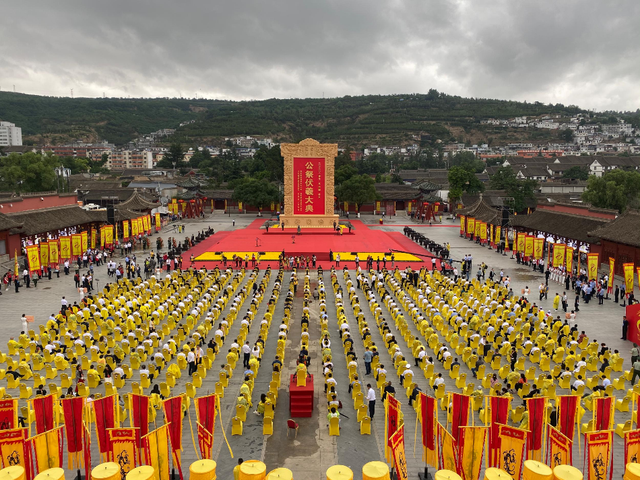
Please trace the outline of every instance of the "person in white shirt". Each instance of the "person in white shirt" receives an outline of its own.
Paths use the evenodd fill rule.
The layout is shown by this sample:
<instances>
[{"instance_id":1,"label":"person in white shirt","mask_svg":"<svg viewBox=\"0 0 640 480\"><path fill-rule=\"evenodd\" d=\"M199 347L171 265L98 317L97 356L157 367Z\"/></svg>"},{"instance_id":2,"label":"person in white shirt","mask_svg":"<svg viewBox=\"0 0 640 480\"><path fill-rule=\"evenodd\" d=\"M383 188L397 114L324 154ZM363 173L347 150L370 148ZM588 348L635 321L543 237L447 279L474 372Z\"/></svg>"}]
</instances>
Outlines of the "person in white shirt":
<instances>
[{"instance_id":1,"label":"person in white shirt","mask_svg":"<svg viewBox=\"0 0 640 480\"><path fill-rule=\"evenodd\" d=\"M578 390L578 388L585 385L584 380L583 382L582 377L580 374L577 379L576 379L571 387L571 390L576 391Z\"/></svg>"},{"instance_id":2,"label":"person in white shirt","mask_svg":"<svg viewBox=\"0 0 640 480\"><path fill-rule=\"evenodd\" d=\"M367 396L369 415L370 419L373 419L375 412L375 408L376 398L375 391L371 386L371 384L367 384Z\"/></svg>"},{"instance_id":3,"label":"person in white shirt","mask_svg":"<svg viewBox=\"0 0 640 480\"><path fill-rule=\"evenodd\" d=\"M122 379L125 379L126 377L126 376L123 369L119 366L117 366L113 371L114 374L119 374Z\"/></svg>"},{"instance_id":4,"label":"person in white shirt","mask_svg":"<svg viewBox=\"0 0 640 480\"><path fill-rule=\"evenodd\" d=\"M440 373L438 373L438 375L434 382L433 386L434 390L440 385L445 383L444 379L442 378L442 374Z\"/></svg>"}]
</instances>

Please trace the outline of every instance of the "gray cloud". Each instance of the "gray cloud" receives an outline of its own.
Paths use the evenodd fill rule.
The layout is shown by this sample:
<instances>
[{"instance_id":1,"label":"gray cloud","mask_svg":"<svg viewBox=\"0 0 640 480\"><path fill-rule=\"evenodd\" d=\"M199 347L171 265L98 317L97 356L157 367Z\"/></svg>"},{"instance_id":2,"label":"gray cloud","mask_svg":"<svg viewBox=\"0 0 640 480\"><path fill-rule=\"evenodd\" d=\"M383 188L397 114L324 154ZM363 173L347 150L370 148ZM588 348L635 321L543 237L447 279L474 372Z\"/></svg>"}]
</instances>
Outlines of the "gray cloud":
<instances>
[{"instance_id":1,"label":"gray cloud","mask_svg":"<svg viewBox=\"0 0 640 480\"><path fill-rule=\"evenodd\" d=\"M73 87L75 96L193 96L234 99L306 97L424 92L431 88L458 95L573 104L596 109L634 110L640 107L640 3L635 0L600 1L594 0L535 1L491 0L167 0L51 1L39 0L3 4L0 26L3 47L0 51L0 87L28 93L67 96Z\"/></svg>"}]
</instances>

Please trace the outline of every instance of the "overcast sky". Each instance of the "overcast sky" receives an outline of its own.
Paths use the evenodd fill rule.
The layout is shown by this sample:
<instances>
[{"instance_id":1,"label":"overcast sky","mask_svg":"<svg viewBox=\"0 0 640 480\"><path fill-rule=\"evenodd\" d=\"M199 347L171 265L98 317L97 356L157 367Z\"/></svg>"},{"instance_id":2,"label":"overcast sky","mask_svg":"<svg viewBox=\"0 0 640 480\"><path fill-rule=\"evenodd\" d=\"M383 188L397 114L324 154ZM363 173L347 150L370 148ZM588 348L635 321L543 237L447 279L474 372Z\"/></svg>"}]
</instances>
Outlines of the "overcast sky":
<instances>
[{"instance_id":1,"label":"overcast sky","mask_svg":"<svg viewBox=\"0 0 640 480\"><path fill-rule=\"evenodd\" d=\"M403 93L425 93L431 88L455 95L573 104L592 109L634 110L640 107L640 0L182 0L38 0L3 2L0 17L0 89L34 94L68 96L72 87L76 96L194 97L251 99Z\"/></svg>"}]
</instances>

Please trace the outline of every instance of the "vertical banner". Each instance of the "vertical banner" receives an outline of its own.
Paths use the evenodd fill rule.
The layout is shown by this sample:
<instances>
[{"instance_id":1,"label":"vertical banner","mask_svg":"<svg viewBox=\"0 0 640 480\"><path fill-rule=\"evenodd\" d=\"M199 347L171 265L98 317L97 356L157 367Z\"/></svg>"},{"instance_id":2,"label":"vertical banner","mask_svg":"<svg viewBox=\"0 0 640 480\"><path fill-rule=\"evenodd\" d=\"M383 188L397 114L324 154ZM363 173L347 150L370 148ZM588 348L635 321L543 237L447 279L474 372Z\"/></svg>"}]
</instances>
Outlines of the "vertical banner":
<instances>
[{"instance_id":1,"label":"vertical banner","mask_svg":"<svg viewBox=\"0 0 640 480\"><path fill-rule=\"evenodd\" d=\"M578 403L579 397L572 395L567 395L563 396L557 396L557 403L558 407L557 416L558 419L557 424L559 432L573 441L575 431L577 410L578 410Z\"/></svg>"},{"instance_id":2,"label":"vertical banner","mask_svg":"<svg viewBox=\"0 0 640 480\"><path fill-rule=\"evenodd\" d=\"M325 158L303 158L293 157L293 192L294 214L313 215L325 215Z\"/></svg>"},{"instance_id":3,"label":"vertical banner","mask_svg":"<svg viewBox=\"0 0 640 480\"><path fill-rule=\"evenodd\" d=\"M87 231L83 231L82 233L81 231L81 244L82 252L86 252L87 251L89 246L88 243L88 233Z\"/></svg>"},{"instance_id":4,"label":"vertical banner","mask_svg":"<svg viewBox=\"0 0 640 480\"><path fill-rule=\"evenodd\" d=\"M149 433L143 437L143 442L145 450L145 454L146 464L154 467L154 476L155 480L170 480L169 452L168 425L164 425Z\"/></svg>"},{"instance_id":5,"label":"vertical banner","mask_svg":"<svg viewBox=\"0 0 640 480\"><path fill-rule=\"evenodd\" d=\"M525 450L527 435L527 431L522 429L501 425L500 428L500 439L499 468L507 472L514 479L520 479L525 455Z\"/></svg>"},{"instance_id":6,"label":"vertical banner","mask_svg":"<svg viewBox=\"0 0 640 480\"><path fill-rule=\"evenodd\" d=\"M68 236L64 236L60 237L60 254L62 259L67 259L71 258L71 238Z\"/></svg>"},{"instance_id":7,"label":"vertical banner","mask_svg":"<svg viewBox=\"0 0 640 480\"><path fill-rule=\"evenodd\" d=\"M481 426L466 426L460 428L460 443L459 450L460 458L459 465L461 466L462 480L478 480L480 472L482 466L487 427Z\"/></svg>"},{"instance_id":8,"label":"vertical banner","mask_svg":"<svg viewBox=\"0 0 640 480\"><path fill-rule=\"evenodd\" d=\"M534 238L534 258L537 259L541 259L543 258L544 248L544 238L536 238L538 237Z\"/></svg>"},{"instance_id":9,"label":"vertical banner","mask_svg":"<svg viewBox=\"0 0 640 480\"><path fill-rule=\"evenodd\" d=\"M118 464L120 468L121 480L126 480L127 474L139 464L138 458L138 454L136 446L136 433L134 428L116 428L108 430L108 435L110 446L110 461Z\"/></svg>"},{"instance_id":10,"label":"vertical banner","mask_svg":"<svg viewBox=\"0 0 640 480\"><path fill-rule=\"evenodd\" d=\"M567 246L566 249L566 271L571 274L573 267L573 256L574 248Z\"/></svg>"},{"instance_id":11,"label":"vertical banner","mask_svg":"<svg viewBox=\"0 0 640 480\"><path fill-rule=\"evenodd\" d=\"M82 253L82 238L81 234L72 234L71 236L72 252L71 250L72 255L76 257L81 255Z\"/></svg>"},{"instance_id":12,"label":"vertical banner","mask_svg":"<svg viewBox=\"0 0 640 480\"><path fill-rule=\"evenodd\" d=\"M113 244L113 228L115 228L111 225L106 225L104 228L105 245L107 248L111 248Z\"/></svg>"},{"instance_id":13,"label":"vertical banner","mask_svg":"<svg viewBox=\"0 0 640 480\"><path fill-rule=\"evenodd\" d=\"M460 234L463 235L465 234L466 228L465 230L466 222L466 217L462 215L460 217Z\"/></svg>"},{"instance_id":14,"label":"vertical banner","mask_svg":"<svg viewBox=\"0 0 640 480\"><path fill-rule=\"evenodd\" d=\"M553 267L560 267L564 265L566 246L565 244L556 243L553 247Z\"/></svg>"},{"instance_id":15,"label":"vertical banner","mask_svg":"<svg viewBox=\"0 0 640 480\"><path fill-rule=\"evenodd\" d=\"M58 240L50 240L48 241L49 251L49 261L51 265L57 265L59 262L59 251Z\"/></svg>"},{"instance_id":16,"label":"vertical banner","mask_svg":"<svg viewBox=\"0 0 640 480\"><path fill-rule=\"evenodd\" d=\"M542 452L544 444L543 440L546 421L545 407L546 409L546 397L540 397L538 398L530 398L526 400L526 407L529 414L528 429L529 427L527 454L527 458L539 461L543 461Z\"/></svg>"},{"instance_id":17,"label":"vertical banner","mask_svg":"<svg viewBox=\"0 0 640 480\"><path fill-rule=\"evenodd\" d=\"M500 461L499 457L500 445L500 425L505 425L508 423L511 399L510 397L503 397L492 396L486 397L488 404L484 407L490 412L489 441L489 446L488 467L497 467Z\"/></svg>"},{"instance_id":18,"label":"vertical banner","mask_svg":"<svg viewBox=\"0 0 640 480\"><path fill-rule=\"evenodd\" d=\"M201 397L195 399L196 417L198 425L198 440L202 457L206 459L211 459L214 430L215 430L216 404L217 397L214 394Z\"/></svg>"},{"instance_id":19,"label":"vertical banner","mask_svg":"<svg viewBox=\"0 0 640 480\"><path fill-rule=\"evenodd\" d=\"M634 263L623 263L623 269L625 284L626 293L627 295L632 293L634 288Z\"/></svg>"},{"instance_id":20,"label":"vertical banner","mask_svg":"<svg viewBox=\"0 0 640 480\"><path fill-rule=\"evenodd\" d=\"M599 253L590 253L587 255L588 273L588 278L597 280L598 278L599 257Z\"/></svg>"},{"instance_id":21,"label":"vertical banner","mask_svg":"<svg viewBox=\"0 0 640 480\"><path fill-rule=\"evenodd\" d=\"M142 235L144 232L144 228L142 216L137 218L137 223L138 235ZM183 212L184 211L186 207L186 203L184 203L182 204L183 208Z\"/></svg>"},{"instance_id":22,"label":"vertical banner","mask_svg":"<svg viewBox=\"0 0 640 480\"><path fill-rule=\"evenodd\" d=\"M51 394L41 397L35 397L32 401L35 416L36 430L37 434L43 433L54 428L54 406L55 394Z\"/></svg>"},{"instance_id":23,"label":"vertical banner","mask_svg":"<svg viewBox=\"0 0 640 480\"><path fill-rule=\"evenodd\" d=\"M82 397L70 397L61 400L64 422L65 434L67 442L68 462L68 469L79 468L81 463L79 454L83 449L83 413L85 405L85 399Z\"/></svg>"},{"instance_id":24,"label":"vertical banner","mask_svg":"<svg viewBox=\"0 0 640 480\"><path fill-rule=\"evenodd\" d=\"M549 425L548 438L548 451L547 455L548 459L547 463L552 469L560 465L572 465L572 441L551 425Z\"/></svg>"},{"instance_id":25,"label":"vertical banner","mask_svg":"<svg viewBox=\"0 0 640 480\"><path fill-rule=\"evenodd\" d=\"M94 408L95 416L96 432L98 440L99 451L102 456L104 461L107 461L109 450L109 442L107 430L117 427L116 422L116 410L118 403L117 394L94 400L91 404Z\"/></svg>"},{"instance_id":26,"label":"vertical banner","mask_svg":"<svg viewBox=\"0 0 640 480\"><path fill-rule=\"evenodd\" d=\"M30 245L26 247L26 253L28 260L29 267L29 271L32 272L40 271L40 253L37 245Z\"/></svg>"},{"instance_id":27,"label":"vertical banner","mask_svg":"<svg viewBox=\"0 0 640 480\"><path fill-rule=\"evenodd\" d=\"M129 221L127 220L123 220L123 240L128 240L129 238Z\"/></svg>"},{"instance_id":28,"label":"vertical banner","mask_svg":"<svg viewBox=\"0 0 640 480\"><path fill-rule=\"evenodd\" d=\"M487 225L485 222L481 222L480 225L480 239L484 242L488 241L487 240Z\"/></svg>"},{"instance_id":29,"label":"vertical banner","mask_svg":"<svg viewBox=\"0 0 640 480\"><path fill-rule=\"evenodd\" d=\"M386 421L387 438L386 445L390 447L391 445L391 436L396 432L399 427L400 413L401 408L400 403L394 396L390 395L386 399L387 405L387 423Z\"/></svg>"},{"instance_id":30,"label":"vertical banner","mask_svg":"<svg viewBox=\"0 0 640 480\"><path fill-rule=\"evenodd\" d=\"M420 412L421 424L422 442L423 446L426 450L425 454L426 458L426 463L432 467L437 468L437 458L436 443L435 439L436 435L436 399L420 392Z\"/></svg>"},{"instance_id":31,"label":"vertical banner","mask_svg":"<svg viewBox=\"0 0 640 480\"><path fill-rule=\"evenodd\" d=\"M155 213L155 228L156 232L159 232L161 228L161 216L159 212ZM273 208L272 209L273 211Z\"/></svg>"},{"instance_id":32,"label":"vertical banner","mask_svg":"<svg viewBox=\"0 0 640 480\"><path fill-rule=\"evenodd\" d=\"M614 427L615 397L595 397L593 405L593 419L594 431L609 430Z\"/></svg>"},{"instance_id":33,"label":"vertical banner","mask_svg":"<svg viewBox=\"0 0 640 480\"><path fill-rule=\"evenodd\" d=\"M404 424L395 432L391 438L391 445L397 477L398 480L408 480L408 472L405 452L404 429Z\"/></svg>"},{"instance_id":34,"label":"vertical banner","mask_svg":"<svg viewBox=\"0 0 640 480\"><path fill-rule=\"evenodd\" d=\"M91 478L92 463L91 458L91 432L86 423L83 422L83 457L85 472L85 479Z\"/></svg>"},{"instance_id":35,"label":"vertical banner","mask_svg":"<svg viewBox=\"0 0 640 480\"><path fill-rule=\"evenodd\" d=\"M602 431L598 432L585 433L585 457L588 467L587 476L586 480L605 480L610 466L611 468L609 477L611 478L613 469L612 462L613 431Z\"/></svg>"},{"instance_id":36,"label":"vertical banner","mask_svg":"<svg viewBox=\"0 0 640 480\"><path fill-rule=\"evenodd\" d=\"M2 464L3 468L16 465L22 466L30 473L30 467L31 463L27 445L25 441L26 429L19 428L0 431L0 453L2 460ZM26 477L31 479L31 476Z\"/></svg>"},{"instance_id":37,"label":"vertical banner","mask_svg":"<svg viewBox=\"0 0 640 480\"><path fill-rule=\"evenodd\" d=\"M634 430L625 432L624 441L624 464L626 465L629 463L639 463L640 457L640 430Z\"/></svg>"},{"instance_id":38,"label":"vertical banner","mask_svg":"<svg viewBox=\"0 0 640 480\"><path fill-rule=\"evenodd\" d=\"M608 290L612 290L614 285L615 269L615 259L611 257L609 257L609 275L608 284L607 286Z\"/></svg>"},{"instance_id":39,"label":"vertical banner","mask_svg":"<svg viewBox=\"0 0 640 480\"><path fill-rule=\"evenodd\" d=\"M460 438L460 427L468 425L470 409L470 398L469 396L456 393L452 393L453 398L452 401L452 414L451 433L456 442L459 446Z\"/></svg>"},{"instance_id":40,"label":"vertical banner","mask_svg":"<svg viewBox=\"0 0 640 480\"><path fill-rule=\"evenodd\" d=\"M495 229L495 242L498 246L501 242L501 227L499 224Z\"/></svg>"},{"instance_id":41,"label":"vertical banner","mask_svg":"<svg viewBox=\"0 0 640 480\"><path fill-rule=\"evenodd\" d=\"M533 253L533 243L534 237L531 235L526 235L525 240L525 248L524 253L525 257L532 257Z\"/></svg>"},{"instance_id":42,"label":"vertical banner","mask_svg":"<svg viewBox=\"0 0 640 480\"><path fill-rule=\"evenodd\" d=\"M472 217L467 217L467 236L473 236L475 232L475 219Z\"/></svg>"},{"instance_id":43,"label":"vertical banner","mask_svg":"<svg viewBox=\"0 0 640 480\"><path fill-rule=\"evenodd\" d=\"M476 220L475 223L475 239L480 238L481 230L481 226L483 222Z\"/></svg>"},{"instance_id":44,"label":"vertical banner","mask_svg":"<svg viewBox=\"0 0 640 480\"><path fill-rule=\"evenodd\" d=\"M90 246L91 244L91 249L95 249L97 245L97 230L94 228L92 228L91 231L91 239Z\"/></svg>"},{"instance_id":45,"label":"vertical banner","mask_svg":"<svg viewBox=\"0 0 640 480\"><path fill-rule=\"evenodd\" d=\"M40 242L39 246L40 252L40 256L41 266L46 267L48 267L50 262L49 261L49 246L48 242Z\"/></svg>"},{"instance_id":46,"label":"vertical banner","mask_svg":"<svg viewBox=\"0 0 640 480\"><path fill-rule=\"evenodd\" d=\"M518 232L517 235L517 252L523 253L525 252L526 234L523 232Z\"/></svg>"},{"instance_id":47,"label":"vertical banner","mask_svg":"<svg viewBox=\"0 0 640 480\"><path fill-rule=\"evenodd\" d=\"M138 235L138 224L137 219L131 219L131 234L134 238L135 237Z\"/></svg>"},{"instance_id":48,"label":"vertical banner","mask_svg":"<svg viewBox=\"0 0 640 480\"><path fill-rule=\"evenodd\" d=\"M143 231L147 232L149 229L148 218L146 215L142 217L143 225Z\"/></svg>"},{"instance_id":49,"label":"vertical banner","mask_svg":"<svg viewBox=\"0 0 640 480\"><path fill-rule=\"evenodd\" d=\"M151 215L149 214L146 215L147 221L147 227L148 232L146 232L150 235L151 234L152 226L151 219ZM197 201L199 202L199 200ZM197 204L199 205L199 203Z\"/></svg>"},{"instance_id":50,"label":"vertical banner","mask_svg":"<svg viewBox=\"0 0 640 480\"><path fill-rule=\"evenodd\" d=\"M105 227L104 225L100 227L100 244L103 249L105 246Z\"/></svg>"},{"instance_id":51,"label":"vertical banner","mask_svg":"<svg viewBox=\"0 0 640 480\"><path fill-rule=\"evenodd\" d=\"M133 394L129 394L131 411L130 421L130 425L135 428L137 439L137 445L138 449L142 448L141 438L145 436L148 432L149 420L149 402L150 398L148 396Z\"/></svg>"},{"instance_id":52,"label":"vertical banner","mask_svg":"<svg viewBox=\"0 0 640 480\"><path fill-rule=\"evenodd\" d=\"M14 429L18 427L18 399L4 399L0 401L0 430L10 430Z\"/></svg>"},{"instance_id":53,"label":"vertical banner","mask_svg":"<svg viewBox=\"0 0 640 480\"><path fill-rule=\"evenodd\" d=\"M438 431L440 458L439 460L440 468L456 472L458 472L458 466L457 464L458 460L457 447L453 437L446 429L443 425L438 422Z\"/></svg>"},{"instance_id":54,"label":"vertical banner","mask_svg":"<svg viewBox=\"0 0 640 480\"><path fill-rule=\"evenodd\" d=\"M63 455L62 446L62 426L35 436L30 439L35 455L37 470L39 473L51 468L63 468L62 460Z\"/></svg>"},{"instance_id":55,"label":"vertical banner","mask_svg":"<svg viewBox=\"0 0 640 480\"><path fill-rule=\"evenodd\" d=\"M163 403L163 408L166 422L168 423L168 428L171 446L171 450L173 459L173 464L178 467L181 480L183 479L183 474L181 466L182 434L182 425L183 413L182 408L183 396L177 396L166 400Z\"/></svg>"}]
</instances>

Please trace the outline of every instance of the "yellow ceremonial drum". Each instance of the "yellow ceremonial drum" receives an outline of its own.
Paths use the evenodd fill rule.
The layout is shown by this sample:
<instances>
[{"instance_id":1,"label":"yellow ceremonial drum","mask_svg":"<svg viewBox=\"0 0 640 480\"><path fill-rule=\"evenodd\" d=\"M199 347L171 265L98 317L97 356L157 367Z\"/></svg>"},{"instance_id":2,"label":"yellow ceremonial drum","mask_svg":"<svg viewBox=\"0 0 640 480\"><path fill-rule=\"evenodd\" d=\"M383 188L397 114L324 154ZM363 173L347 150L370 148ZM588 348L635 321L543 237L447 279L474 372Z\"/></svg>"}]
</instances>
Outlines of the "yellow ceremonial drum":
<instances>
[{"instance_id":1,"label":"yellow ceremonial drum","mask_svg":"<svg viewBox=\"0 0 640 480\"><path fill-rule=\"evenodd\" d=\"M553 469L553 473L556 480L583 480L583 475L581 471L577 468L570 465L558 465ZM637 479L640 480L640 475Z\"/></svg>"},{"instance_id":2,"label":"yellow ceremonial drum","mask_svg":"<svg viewBox=\"0 0 640 480\"><path fill-rule=\"evenodd\" d=\"M250 460L243 462L240 466L239 480L261 480L265 479L266 475L266 465L262 462L255 460Z\"/></svg>"},{"instance_id":3,"label":"yellow ceremonial drum","mask_svg":"<svg viewBox=\"0 0 640 480\"><path fill-rule=\"evenodd\" d=\"M485 470L485 475L484 480L513 480L511 476L505 471L501 469L497 468L490 467Z\"/></svg>"},{"instance_id":4,"label":"yellow ceremonial drum","mask_svg":"<svg viewBox=\"0 0 640 480\"><path fill-rule=\"evenodd\" d=\"M120 480L121 476L120 467L117 463L111 462L107 462L99 465L92 469L91 475L93 480Z\"/></svg>"},{"instance_id":5,"label":"yellow ceremonial drum","mask_svg":"<svg viewBox=\"0 0 640 480\"><path fill-rule=\"evenodd\" d=\"M446 470L444 469L436 472L434 476L434 480L462 480L460 476L455 472L450 470Z\"/></svg>"},{"instance_id":6,"label":"yellow ceremonial drum","mask_svg":"<svg viewBox=\"0 0 640 480\"><path fill-rule=\"evenodd\" d=\"M390 480L389 468L387 464L379 461L373 461L364 465L362 469L363 480Z\"/></svg>"},{"instance_id":7,"label":"yellow ceremonial drum","mask_svg":"<svg viewBox=\"0 0 640 480\"><path fill-rule=\"evenodd\" d=\"M328 468L326 472L326 476L327 480L353 480L353 473L351 469L345 466L341 465L335 465Z\"/></svg>"},{"instance_id":8,"label":"yellow ceremonial drum","mask_svg":"<svg viewBox=\"0 0 640 480\"><path fill-rule=\"evenodd\" d=\"M33 480L64 480L64 470L61 468L51 468L46 470L45 470L36 476Z\"/></svg>"},{"instance_id":9,"label":"yellow ceremonial drum","mask_svg":"<svg viewBox=\"0 0 640 480\"><path fill-rule=\"evenodd\" d=\"M189 469L190 473L190 480L216 480L216 467L217 465L215 461L208 459L203 459L194 462L190 465Z\"/></svg>"},{"instance_id":10,"label":"yellow ceremonial drum","mask_svg":"<svg viewBox=\"0 0 640 480\"><path fill-rule=\"evenodd\" d=\"M10 466L1 470L0 471L0 480L25 480L25 471L24 467L17 465L13 466Z\"/></svg>"},{"instance_id":11,"label":"yellow ceremonial drum","mask_svg":"<svg viewBox=\"0 0 640 480\"><path fill-rule=\"evenodd\" d=\"M148 465L144 465L133 469L126 475L126 480L150 480L154 477L155 473L154 467Z\"/></svg>"},{"instance_id":12,"label":"yellow ceremonial drum","mask_svg":"<svg viewBox=\"0 0 640 480\"><path fill-rule=\"evenodd\" d=\"M624 475L623 478L625 480L640 480L640 464L636 463L628 463L626 466L626 470Z\"/></svg>"},{"instance_id":13,"label":"yellow ceremonial drum","mask_svg":"<svg viewBox=\"0 0 640 480\"><path fill-rule=\"evenodd\" d=\"M266 480L293 480L293 475L291 470L287 468L276 468L267 475Z\"/></svg>"},{"instance_id":14,"label":"yellow ceremonial drum","mask_svg":"<svg viewBox=\"0 0 640 480\"><path fill-rule=\"evenodd\" d=\"M523 480L553 480L553 473L552 469L548 466L538 461L532 460L526 460L524 463Z\"/></svg>"}]
</instances>

